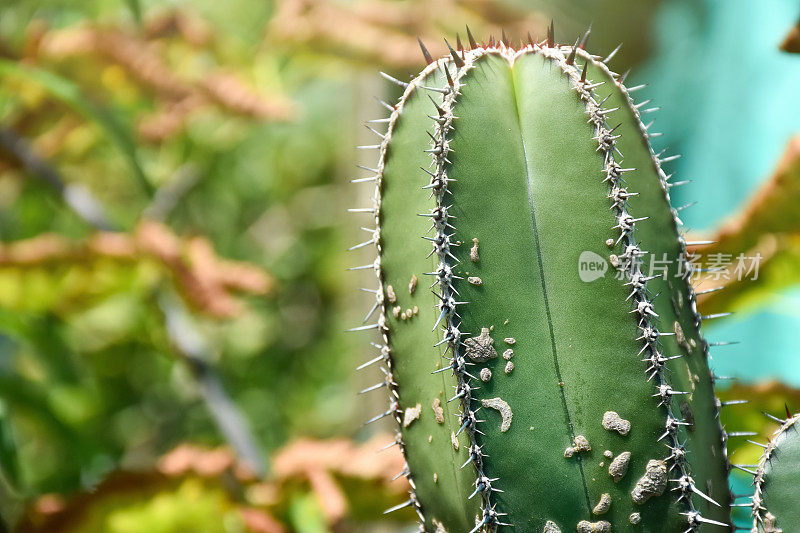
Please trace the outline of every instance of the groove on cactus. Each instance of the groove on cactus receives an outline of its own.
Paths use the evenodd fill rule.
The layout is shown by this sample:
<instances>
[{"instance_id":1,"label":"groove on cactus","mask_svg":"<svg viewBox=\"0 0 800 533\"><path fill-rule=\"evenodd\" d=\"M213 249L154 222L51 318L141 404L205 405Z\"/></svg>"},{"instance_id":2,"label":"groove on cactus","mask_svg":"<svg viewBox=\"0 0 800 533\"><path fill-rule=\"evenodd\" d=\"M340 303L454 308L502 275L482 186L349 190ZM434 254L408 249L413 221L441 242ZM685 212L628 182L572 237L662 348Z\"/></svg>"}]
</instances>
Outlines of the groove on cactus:
<instances>
[{"instance_id":1,"label":"groove on cactus","mask_svg":"<svg viewBox=\"0 0 800 533\"><path fill-rule=\"evenodd\" d=\"M384 75L405 90L386 123L374 176L376 186L373 207L354 210L375 215L373 239L379 255L373 264L356 268L374 269L378 278L375 307L381 313L377 323L354 329L377 329L381 335L380 356L392 404L382 416L393 416L401 428L396 439L407 459L406 474L413 489L407 504L417 509L421 530L451 531L534 531L660 523L669 530L727 528L729 505L725 438L718 420L719 408L707 362L708 343L701 338L690 269L678 278L645 276L641 243L673 259L686 255L686 244L676 228L681 221L669 202L670 182L660 165L675 159L654 154L641 114L655 110L634 102L622 81L601 59L582 50L586 37L574 46L556 46L553 37L513 50L505 41L477 47L470 33L470 50L449 48L449 57L433 61L408 84ZM606 254L623 283L604 280L593 290L553 268L567 264L558 254L577 253L576 246ZM546 126L571 140L544 138L529 116L553 117L531 103L536 97L569 114L582 107L583 127L572 114ZM568 192L601 209L578 225L552 209L561 202L581 211ZM545 152L579 174L560 174L576 184L541 181L550 167ZM422 291L397 291L423 272L434 277L429 306ZM605 428L605 416L612 410L629 424L625 433ZM621 390L603 390L604 382L582 377L584 370L624 384ZM517 223L525 213L529 216L526 229L487 217L486 210ZM627 473L597 462L601 450L611 464L624 457ZM597 337L568 338L573 324ZM567 306L575 313L597 311L582 321L566 312ZM618 110L623 121L611 128L607 119ZM661 465L666 464L669 488L662 488ZM586 299L589 294L611 299L601 305ZM580 356L597 362L584 368L574 358ZM415 234L434 245L430 248L408 237ZM598 179L584 176L592 167L603 174ZM647 498L634 495L639 484L647 490ZM495 347L502 337L513 350ZM540 80L535 93L527 79ZM597 167L579 166L596 158ZM414 417L401 422L410 408ZM637 364L623 363L632 354ZM593 400L576 404L582 395ZM510 169L505 174L491 164Z\"/></svg>"}]
</instances>

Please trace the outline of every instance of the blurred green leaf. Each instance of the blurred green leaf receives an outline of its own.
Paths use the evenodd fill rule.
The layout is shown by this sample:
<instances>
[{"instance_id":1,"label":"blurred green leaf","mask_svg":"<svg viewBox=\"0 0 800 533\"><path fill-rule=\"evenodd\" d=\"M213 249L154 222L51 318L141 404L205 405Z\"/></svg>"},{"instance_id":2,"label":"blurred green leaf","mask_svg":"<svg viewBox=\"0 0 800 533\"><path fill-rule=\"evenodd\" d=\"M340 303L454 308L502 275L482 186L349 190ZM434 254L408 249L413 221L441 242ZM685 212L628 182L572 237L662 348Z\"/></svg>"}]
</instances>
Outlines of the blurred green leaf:
<instances>
[{"instance_id":1,"label":"blurred green leaf","mask_svg":"<svg viewBox=\"0 0 800 533\"><path fill-rule=\"evenodd\" d=\"M289 506L289 515L291 524L294 530L300 533L330 533L330 530L326 524L325 519L318 502L316 498L313 494L302 494L295 497L291 502Z\"/></svg>"},{"instance_id":2,"label":"blurred green leaf","mask_svg":"<svg viewBox=\"0 0 800 533\"><path fill-rule=\"evenodd\" d=\"M142 24L143 17L141 4L139 0L125 0L125 4L126 3L136 23L140 25Z\"/></svg>"},{"instance_id":3,"label":"blurred green leaf","mask_svg":"<svg viewBox=\"0 0 800 533\"><path fill-rule=\"evenodd\" d=\"M8 483L18 491L21 486L22 481L20 476L19 459L16 444L13 433L13 429L9 423L7 409L4 402L0 399L0 476Z\"/></svg>"},{"instance_id":4,"label":"blurred green leaf","mask_svg":"<svg viewBox=\"0 0 800 533\"><path fill-rule=\"evenodd\" d=\"M9 75L22 77L40 84L54 96L85 117L101 126L111 139L122 152L129 164L131 172L141 188L149 197L153 194L154 188L146 176L138 158L136 144L129 130L121 124L116 115L97 105L87 98L76 84L69 80L52 72L6 59L0 58L0 75Z\"/></svg>"}]
</instances>

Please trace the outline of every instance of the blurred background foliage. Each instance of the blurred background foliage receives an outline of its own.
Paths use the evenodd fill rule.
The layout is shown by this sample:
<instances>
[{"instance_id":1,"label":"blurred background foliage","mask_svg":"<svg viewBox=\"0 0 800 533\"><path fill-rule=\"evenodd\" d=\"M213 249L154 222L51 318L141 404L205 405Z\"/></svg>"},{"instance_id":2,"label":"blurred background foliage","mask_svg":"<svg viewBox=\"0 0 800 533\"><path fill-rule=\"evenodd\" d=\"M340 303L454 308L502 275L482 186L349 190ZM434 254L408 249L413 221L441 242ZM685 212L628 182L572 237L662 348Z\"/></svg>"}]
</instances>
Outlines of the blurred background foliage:
<instances>
[{"instance_id":1,"label":"blurred background foliage","mask_svg":"<svg viewBox=\"0 0 800 533\"><path fill-rule=\"evenodd\" d=\"M730 429L770 433L772 422L760 413L800 409L800 371L794 334L800 318L800 147L790 139L800 131L796 98L800 72L796 4L788 0L767 0L762 7L745 1L633 0L277 0L273 1L11 0L0 2L0 510L8 530L113 532L244 531L268 532L395 531L410 526L410 514L381 519L379 511L403 499L404 480L391 481L403 464L394 449L375 454L389 439L390 426L364 428L361 423L385 407L380 392L358 399L355 392L375 382L377 370L352 371L371 356L367 340L345 333L368 310L368 295L358 290L366 278L345 269L371 260L366 252L345 250L360 239L357 221L346 220L345 208L368 201L369 188L350 185L358 164L371 164L351 147L374 142L361 124L382 114L374 96L390 101L398 94L375 76L378 69L406 79L423 64L415 39L420 36L435 54L467 23L479 39L504 31L513 39L542 35L551 18L556 20L558 40L569 44L592 23L591 49L603 55L625 42L612 67L652 86L647 91L667 112L658 117L659 143L682 151L674 170L695 180L675 196L677 205L699 198L701 203L682 218L698 233L718 233L717 252L765 252L761 282L732 284L701 303L714 312L734 307L741 314L708 330L712 339L734 332L743 342L714 357L717 372L737 379L720 384L722 400L750 398L748 406L727 410L723 422ZM758 449L741 439L728 445L737 461L753 463Z\"/></svg>"}]
</instances>

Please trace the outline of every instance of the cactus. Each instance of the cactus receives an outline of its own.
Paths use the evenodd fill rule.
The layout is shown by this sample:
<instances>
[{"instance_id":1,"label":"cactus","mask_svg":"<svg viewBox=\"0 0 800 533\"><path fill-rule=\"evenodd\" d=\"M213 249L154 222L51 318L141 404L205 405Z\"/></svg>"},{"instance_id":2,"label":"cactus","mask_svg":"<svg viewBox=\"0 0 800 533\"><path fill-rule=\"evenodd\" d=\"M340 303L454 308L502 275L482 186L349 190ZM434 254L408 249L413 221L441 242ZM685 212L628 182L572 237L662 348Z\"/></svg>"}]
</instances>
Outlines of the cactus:
<instances>
[{"instance_id":1,"label":"cactus","mask_svg":"<svg viewBox=\"0 0 800 533\"><path fill-rule=\"evenodd\" d=\"M790 417L787 412L787 420L774 419L782 424L764 447L764 451L755 471L750 471L754 476L755 491L752 498L753 520L752 533L776 533L792 531L800 521L800 508L798 508L798 490L800 490L800 432L798 428L799 414Z\"/></svg>"},{"instance_id":2,"label":"cactus","mask_svg":"<svg viewBox=\"0 0 800 533\"><path fill-rule=\"evenodd\" d=\"M350 210L375 217L370 239L353 248L375 244L379 255L373 263L354 268L373 270L377 277L376 302L364 325L353 330L377 332L379 354L371 361L382 365L384 380L362 392L388 388L390 408L374 418L393 417L399 426L396 442L405 455L412 492L405 505L416 509L422 531L459 533L485 531L724 531L730 528L730 494L727 482L726 433L722 430L707 359L709 345L698 332L703 318L697 311L686 244L679 230L678 210L670 206L670 189L676 185L661 167L674 158L653 153L648 140L656 135L641 121L648 103L634 104L631 89L607 65L617 50L604 59L583 51L587 35L573 46L555 45L552 24L546 40L512 47L506 38L478 46L468 29L469 46L447 44L450 55L434 61L420 41L428 66L408 83L383 75L404 89L397 104L389 106L386 133L379 132L378 163L362 181L375 184L374 205Z\"/></svg>"}]
</instances>

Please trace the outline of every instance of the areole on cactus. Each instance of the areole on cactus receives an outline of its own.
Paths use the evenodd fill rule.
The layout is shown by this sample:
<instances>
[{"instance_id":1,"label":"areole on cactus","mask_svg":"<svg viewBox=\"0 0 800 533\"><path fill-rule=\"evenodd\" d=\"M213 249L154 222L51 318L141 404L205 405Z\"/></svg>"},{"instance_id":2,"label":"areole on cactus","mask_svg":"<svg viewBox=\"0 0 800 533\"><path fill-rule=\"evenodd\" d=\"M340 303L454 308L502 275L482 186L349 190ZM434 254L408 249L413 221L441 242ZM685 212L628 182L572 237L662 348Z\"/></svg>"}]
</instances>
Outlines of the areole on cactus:
<instances>
[{"instance_id":1,"label":"areole on cactus","mask_svg":"<svg viewBox=\"0 0 800 533\"><path fill-rule=\"evenodd\" d=\"M373 269L377 277L375 322L354 329L376 331L385 380L370 389L388 387L391 407L376 418L393 417L399 424L397 442L408 460L405 474L414 488L406 505L416 508L422 531L460 533L483 531L729 531L731 502L725 441L707 358L708 344L698 331L704 318L698 313L678 210L670 206L670 189L678 184L661 167L672 159L651 150L647 102L635 104L622 76L609 70L608 60L584 51L585 38L573 46L556 45L551 27L546 40L513 47L506 39L479 45L468 31L469 46L450 47L450 55L435 61L422 46L428 66L408 83L385 76L405 90L385 121L374 175L359 180L375 184L374 205L352 210L375 216L371 240L379 252L374 263L357 268Z\"/></svg>"}]
</instances>

